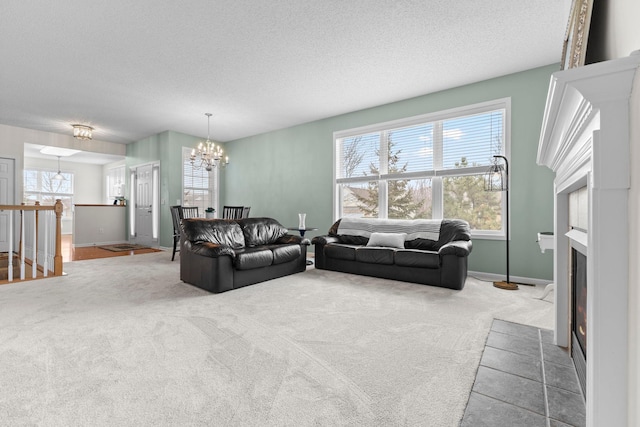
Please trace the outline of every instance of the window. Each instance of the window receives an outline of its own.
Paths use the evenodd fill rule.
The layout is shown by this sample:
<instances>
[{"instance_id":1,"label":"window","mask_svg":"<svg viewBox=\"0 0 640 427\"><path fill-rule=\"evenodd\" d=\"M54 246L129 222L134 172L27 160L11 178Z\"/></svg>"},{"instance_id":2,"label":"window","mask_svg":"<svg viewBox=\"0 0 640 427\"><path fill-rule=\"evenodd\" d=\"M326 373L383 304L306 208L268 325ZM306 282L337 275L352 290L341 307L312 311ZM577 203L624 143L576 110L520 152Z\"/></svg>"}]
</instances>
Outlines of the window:
<instances>
[{"instance_id":1,"label":"window","mask_svg":"<svg viewBox=\"0 0 640 427\"><path fill-rule=\"evenodd\" d=\"M197 168L191 165L190 158L191 148L183 147L182 152L183 174L183 191L182 202L183 206L196 206L200 216L204 217L205 208L212 207L217 209L218 201L218 193L217 189L218 181L218 167L214 168L210 173L204 168Z\"/></svg>"},{"instance_id":2,"label":"window","mask_svg":"<svg viewBox=\"0 0 640 427\"><path fill-rule=\"evenodd\" d=\"M125 181L125 166L121 166L113 168L107 170L106 179L106 203L110 204L119 198L124 197Z\"/></svg>"},{"instance_id":3,"label":"window","mask_svg":"<svg viewBox=\"0 0 640 427\"><path fill-rule=\"evenodd\" d=\"M56 175L56 171L51 171L36 169L24 169L24 184L23 203L30 205L34 205L37 200L43 205L54 205L57 198L62 200L63 208L62 218L68 220L73 219L73 209L74 173L62 172L61 173L65 180L56 180L52 177Z\"/></svg>"},{"instance_id":4,"label":"window","mask_svg":"<svg viewBox=\"0 0 640 427\"><path fill-rule=\"evenodd\" d=\"M427 219L458 218L468 221L475 236L504 236L502 192L484 192L484 174L493 162L493 155L503 155L508 148L508 138L510 103L508 99L497 101L334 133L334 140L336 153L335 174L336 216L371 217L399 219L423 218Z\"/></svg>"}]
</instances>

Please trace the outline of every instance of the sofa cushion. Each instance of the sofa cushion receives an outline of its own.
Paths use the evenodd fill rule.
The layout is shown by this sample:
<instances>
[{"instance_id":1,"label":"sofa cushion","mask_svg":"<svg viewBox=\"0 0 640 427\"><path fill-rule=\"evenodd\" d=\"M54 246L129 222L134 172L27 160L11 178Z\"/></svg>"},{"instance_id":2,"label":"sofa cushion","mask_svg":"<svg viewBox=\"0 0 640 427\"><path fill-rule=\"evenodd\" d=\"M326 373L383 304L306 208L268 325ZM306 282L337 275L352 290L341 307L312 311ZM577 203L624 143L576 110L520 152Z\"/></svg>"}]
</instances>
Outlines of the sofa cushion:
<instances>
[{"instance_id":1,"label":"sofa cushion","mask_svg":"<svg viewBox=\"0 0 640 427\"><path fill-rule=\"evenodd\" d=\"M431 240L427 239L416 239L409 241L405 242L405 249L413 249L431 251L438 251L441 245L436 241Z\"/></svg>"},{"instance_id":2,"label":"sofa cushion","mask_svg":"<svg viewBox=\"0 0 640 427\"><path fill-rule=\"evenodd\" d=\"M270 249L263 247L258 248L246 248L236 251L236 257L234 261L234 265L237 270L246 270L268 266L272 264L273 260L273 253Z\"/></svg>"},{"instance_id":3,"label":"sofa cushion","mask_svg":"<svg viewBox=\"0 0 640 427\"><path fill-rule=\"evenodd\" d=\"M221 245L209 242L203 242L191 243L188 239L185 243L186 247L194 253L199 255L211 257L217 257L225 255L231 256L232 258L235 257L235 251L229 246L225 245Z\"/></svg>"},{"instance_id":4,"label":"sofa cushion","mask_svg":"<svg viewBox=\"0 0 640 427\"><path fill-rule=\"evenodd\" d=\"M372 233L366 246L371 247L387 247L404 249L404 245L406 236L406 233L379 233L375 232Z\"/></svg>"},{"instance_id":5,"label":"sofa cushion","mask_svg":"<svg viewBox=\"0 0 640 427\"><path fill-rule=\"evenodd\" d=\"M273 264L280 264L288 262L296 259L301 256L302 251L300 245L271 245L266 248L272 249L273 255Z\"/></svg>"},{"instance_id":6,"label":"sofa cushion","mask_svg":"<svg viewBox=\"0 0 640 427\"><path fill-rule=\"evenodd\" d=\"M351 245L341 244L336 243L334 244L329 244L324 247L324 255L329 258L341 259L346 260L355 260L355 256L356 250L359 246L355 245Z\"/></svg>"},{"instance_id":7,"label":"sofa cushion","mask_svg":"<svg viewBox=\"0 0 640 427\"><path fill-rule=\"evenodd\" d=\"M381 247L361 247L356 250L356 261L360 262L380 264L387 265L392 265L394 262L394 257L395 249L391 248Z\"/></svg>"},{"instance_id":8,"label":"sofa cushion","mask_svg":"<svg viewBox=\"0 0 640 427\"><path fill-rule=\"evenodd\" d=\"M225 245L235 249L243 248L245 245L245 240L242 229L235 221L217 219L211 220L206 220L199 218L191 218L181 220L181 226L187 240L194 243L203 242L207 242L221 245Z\"/></svg>"},{"instance_id":9,"label":"sofa cushion","mask_svg":"<svg viewBox=\"0 0 640 427\"><path fill-rule=\"evenodd\" d=\"M401 266L415 267L428 268L432 268L436 269L440 267L440 258L438 253L429 251L405 249L403 250L397 250L395 254L395 264Z\"/></svg>"},{"instance_id":10,"label":"sofa cushion","mask_svg":"<svg viewBox=\"0 0 640 427\"><path fill-rule=\"evenodd\" d=\"M273 244L281 237L287 234L287 229L274 219L270 218L246 218L237 221L241 228L244 235L245 246L252 247Z\"/></svg>"}]
</instances>

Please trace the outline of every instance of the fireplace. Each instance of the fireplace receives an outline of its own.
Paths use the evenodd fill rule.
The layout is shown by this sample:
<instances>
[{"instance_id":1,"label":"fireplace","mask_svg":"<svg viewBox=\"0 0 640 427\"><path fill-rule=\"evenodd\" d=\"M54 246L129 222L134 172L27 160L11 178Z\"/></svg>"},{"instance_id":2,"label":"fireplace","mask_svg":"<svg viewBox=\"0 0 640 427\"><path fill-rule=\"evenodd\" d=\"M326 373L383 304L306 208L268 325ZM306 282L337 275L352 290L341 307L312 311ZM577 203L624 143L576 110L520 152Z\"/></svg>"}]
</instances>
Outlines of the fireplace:
<instances>
[{"instance_id":1,"label":"fireplace","mask_svg":"<svg viewBox=\"0 0 640 427\"><path fill-rule=\"evenodd\" d=\"M631 405L635 405L628 381L630 370L629 323L630 257L626 256L632 243L630 228L633 219L629 216L629 191L631 187L630 100L637 71L640 67L640 50L629 56L554 73L551 77L538 149L538 163L554 171L554 272L556 315L554 343L585 355L585 367L580 368L579 355L574 360L577 370L582 369L586 402L586 427L610 425L628 426ZM569 205L571 194L583 187L587 189L586 226L573 227Z\"/></svg>"},{"instance_id":2,"label":"fireplace","mask_svg":"<svg viewBox=\"0 0 640 427\"><path fill-rule=\"evenodd\" d=\"M578 378L582 389L583 395L586 395L586 365L587 343L587 256L574 248L571 249L571 284L572 292L571 325L572 337L571 354L575 365Z\"/></svg>"}]
</instances>

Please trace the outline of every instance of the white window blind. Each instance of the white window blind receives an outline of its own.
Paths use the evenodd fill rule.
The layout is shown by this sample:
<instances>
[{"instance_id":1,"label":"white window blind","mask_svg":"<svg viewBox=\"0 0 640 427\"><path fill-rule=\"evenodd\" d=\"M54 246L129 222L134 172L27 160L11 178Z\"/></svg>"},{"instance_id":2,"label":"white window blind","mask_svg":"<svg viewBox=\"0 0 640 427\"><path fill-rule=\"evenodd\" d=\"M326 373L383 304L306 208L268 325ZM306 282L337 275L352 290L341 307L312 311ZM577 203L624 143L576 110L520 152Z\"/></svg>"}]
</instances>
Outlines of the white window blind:
<instances>
[{"instance_id":1,"label":"white window blind","mask_svg":"<svg viewBox=\"0 0 640 427\"><path fill-rule=\"evenodd\" d=\"M483 175L494 160L493 155L504 155L508 146L508 134L509 100L500 100L482 104L334 133L336 153L335 182L336 188L336 217L354 216L407 219L416 218L458 218L467 220L476 234L503 235L502 193L484 192Z\"/></svg>"},{"instance_id":2,"label":"white window blind","mask_svg":"<svg viewBox=\"0 0 640 427\"><path fill-rule=\"evenodd\" d=\"M182 153L183 175L183 189L182 206L193 206L198 207L199 216L204 217L205 210L210 207L217 209L218 201L218 167L214 168L210 173L204 168L199 168L192 166L190 160L191 148L183 147Z\"/></svg>"}]
</instances>

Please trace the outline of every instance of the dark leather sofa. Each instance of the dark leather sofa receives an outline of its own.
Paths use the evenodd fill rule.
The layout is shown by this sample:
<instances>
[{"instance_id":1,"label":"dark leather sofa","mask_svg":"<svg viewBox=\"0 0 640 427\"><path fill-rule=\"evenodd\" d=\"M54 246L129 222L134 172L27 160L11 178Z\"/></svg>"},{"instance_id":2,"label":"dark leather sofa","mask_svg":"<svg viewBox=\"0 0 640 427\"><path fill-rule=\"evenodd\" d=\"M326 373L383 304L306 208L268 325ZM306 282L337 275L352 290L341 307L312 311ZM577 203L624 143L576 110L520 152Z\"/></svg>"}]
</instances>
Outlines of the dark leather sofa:
<instances>
[{"instance_id":1,"label":"dark leather sofa","mask_svg":"<svg viewBox=\"0 0 640 427\"><path fill-rule=\"evenodd\" d=\"M472 249L470 228L467 222L462 220L444 220L440 221L416 220L384 220L359 218L361 230L342 229L339 220L330 228L328 235L314 237L312 242L315 246L315 268L377 277L430 285L444 287L459 290L463 289L467 275L468 256ZM368 246L372 233L387 230L406 235L403 242L394 247L389 247L382 245ZM427 223L434 228L434 240L422 237L426 234L420 232L420 226Z\"/></svg>"},{"instance_id":2,"label":"dark leather sofa","mask_svg":"<svg viewBox=\"0 0 640 427\"><path fill-rule=\"evenodd\" d=\"M305 271L307 248L309 241L298 236L287 234L288 230L272 218L248 218L236 220L208 219L193 218L181 220L180 280L214 293L219 293L279 277Z\"/></svg>"}]
</instances>

